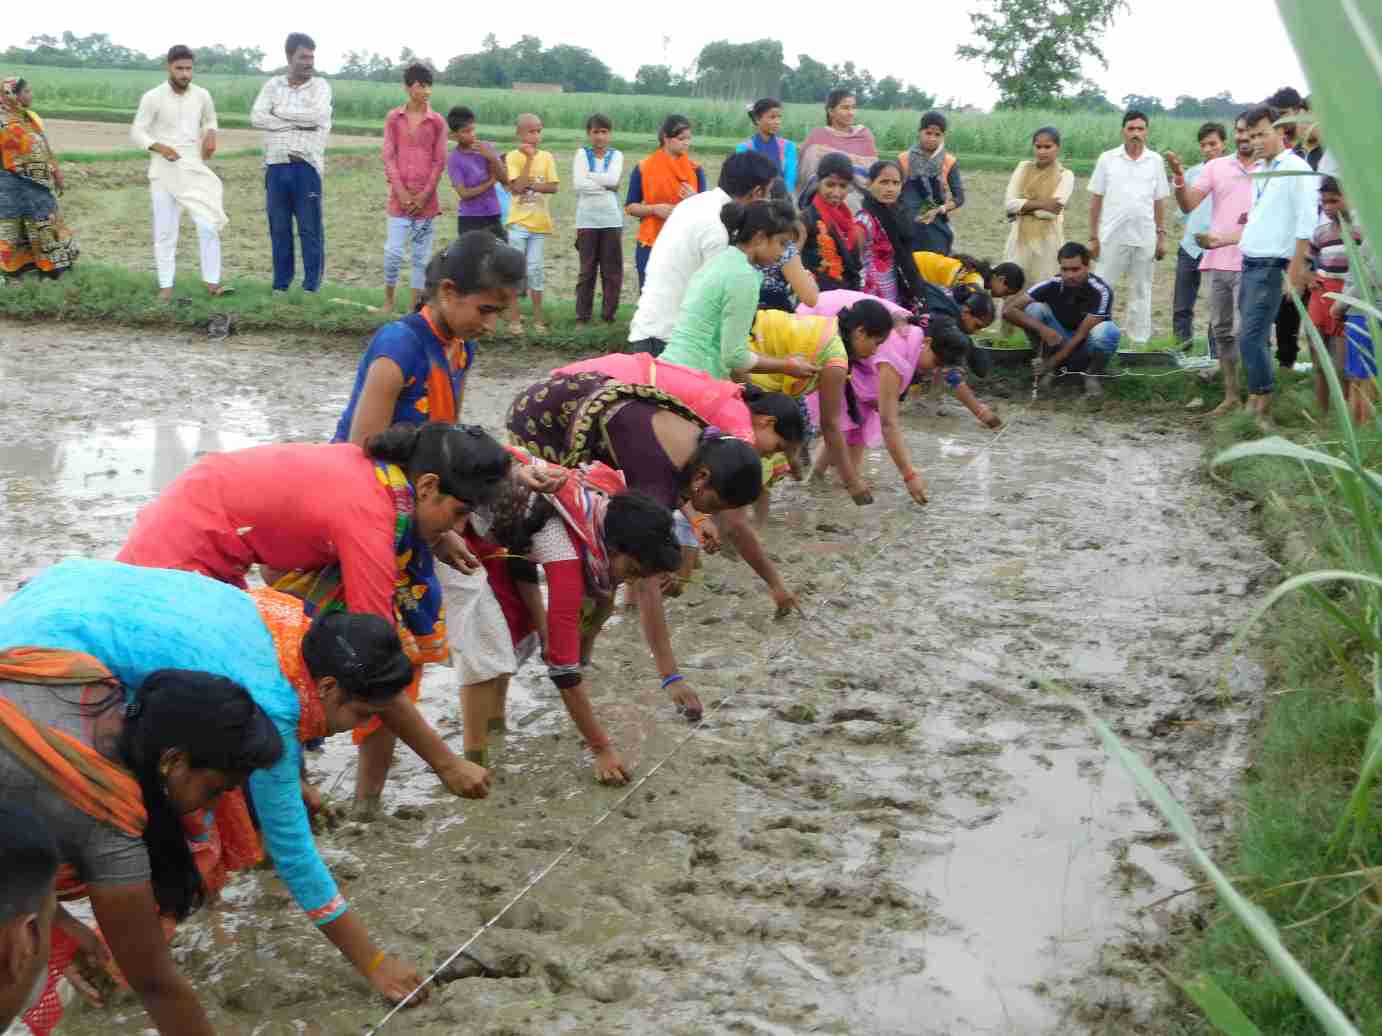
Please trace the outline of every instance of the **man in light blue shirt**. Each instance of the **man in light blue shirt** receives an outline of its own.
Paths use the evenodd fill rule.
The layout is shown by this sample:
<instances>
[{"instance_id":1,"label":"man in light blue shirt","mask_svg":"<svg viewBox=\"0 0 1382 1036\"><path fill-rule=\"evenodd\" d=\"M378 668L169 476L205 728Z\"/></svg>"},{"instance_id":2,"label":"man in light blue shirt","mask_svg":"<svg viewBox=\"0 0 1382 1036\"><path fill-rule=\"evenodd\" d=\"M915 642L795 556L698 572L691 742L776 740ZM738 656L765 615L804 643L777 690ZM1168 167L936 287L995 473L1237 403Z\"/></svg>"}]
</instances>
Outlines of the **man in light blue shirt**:
<instances>
[{"instance_id":1,"label":"man in light blue shirt","mask_svg":"<svg viewBox=\"0 0 1382 1036\"><path fill-rule=\"evenodd\" d=\"M1239 290L1240 346L1250 394L1248 407L1265 427L1275 380L1268 344L1271 331L1281 305L1294 305L1294 300L1282 301L1284 280L1296 296L1305 293L1309 273L1307 250L1317 221L1317 195L1319 180L1305 160L1286 148L1282 131L1274 125L1278 114L1268 106L1251 110L1244 119L1262 165L1262 172L1254 175L1252 207L1242 231L1209 238L1210 248L1237 242L1244 258ZM1260 173L1282 173L1306 175L1264 176Z\"/></svg>"},{"instance_id":2,"label":"man in light blue shirt","mask_svg":"<svg viewBox=\"0 0 1382 1036\"><path fill-rule=\"evenodd\" d=\"M1184 233L1178 248L1173 307L1173 333L1178 344L1188 351L1193 342L1194 312L1201 281L1200 261L1204 250L1196 238L1209 232L1212 223L1213 201L1208 197L1184 219ZM1184 175L1187 184L1193 188L1207 163L1221 156L1225 148L1227 132L1222 124L1208 121L1197 131L1202 162L1187 170ZM1211 325L1209 335L1213 355L1213 330Z\"/></svg>"}]
</instances>

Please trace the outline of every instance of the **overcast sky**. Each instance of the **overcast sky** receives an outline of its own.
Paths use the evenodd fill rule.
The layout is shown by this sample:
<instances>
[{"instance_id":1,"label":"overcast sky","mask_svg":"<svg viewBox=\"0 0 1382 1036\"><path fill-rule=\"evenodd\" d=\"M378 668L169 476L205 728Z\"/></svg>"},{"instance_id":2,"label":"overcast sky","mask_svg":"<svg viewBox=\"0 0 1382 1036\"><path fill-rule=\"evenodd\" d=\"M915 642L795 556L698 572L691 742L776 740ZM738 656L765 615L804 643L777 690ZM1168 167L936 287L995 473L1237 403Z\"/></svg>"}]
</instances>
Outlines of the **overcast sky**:
<instances>
[{"instance_id":1,"label":"overcast sky","mask_svg":"<svg viewBox=\"0 0 1382 1036\"><path fill-rule=\"evenodd\" d=\"M272 68L287 31L306 31L318 41L318 66L333 72L346 50L375 50L395 58L405 45L443 65L453 55L475 50L491 31L506 45L527 32L549 44L562 43L588 47L620 74L631 78L640 64L666 62L679 69L691 63L704 43L720 38L738 42L764 37L781 38L789 65L803 52L828 64L851 60L880 78L891 73L945 99L990 106L997 97L979 65L956 59L955 48L973 37L965 4L900 3L890 18L877 4L859 7L865 20L853 26L846 5L824 5L826 16L780 16L781 8L732 0L695 0L688 4L659 7L625 2L538 5L549 9L537 17L503 18L504 5L464 4L449 16L444 5L392 9L319 0L235 0L231 3L133 4L73 0L48 12L39 4L15 2L0 27L0 46L21 44L34 33L108 32L116 42L155 54L175 42L263 47ZM1260 99L1284 84L1304 86L1303 75L1272 0L1131 0L1131 13L1120 15L1105 39L1108 69L1094 62L1084 70L1114 101L1131 92L1160 96L1169 104L1183 92L1202 98L1228 89L1240 100ZM685 26L677 26L670 15L685 10ZM418 10L432 13L409 28Z\"/></svg>"}]
</instances>

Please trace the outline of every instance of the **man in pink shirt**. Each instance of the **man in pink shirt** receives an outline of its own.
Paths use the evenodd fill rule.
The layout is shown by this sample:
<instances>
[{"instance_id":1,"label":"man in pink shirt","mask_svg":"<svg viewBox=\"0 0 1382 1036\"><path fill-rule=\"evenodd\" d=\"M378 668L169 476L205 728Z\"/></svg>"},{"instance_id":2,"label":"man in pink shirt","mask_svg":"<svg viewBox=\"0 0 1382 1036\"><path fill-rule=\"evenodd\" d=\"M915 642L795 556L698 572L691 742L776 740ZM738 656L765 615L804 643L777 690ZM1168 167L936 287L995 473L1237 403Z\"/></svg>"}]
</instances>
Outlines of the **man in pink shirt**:
<instances>
[{"instance_id":1,"label":"man in pink shirt","mask_svg":"<svg viewBox=\"0 0 1382 1036\"><path fill-rule=\"evenodd\" d=\"M1172 151L1165 157L1173 174L1172 184L1181 212L1190 213L1206 198L1211 198L1212 220L1209 233L1200 235L1196 240L1204 250L1199 270L1209 274L1211 352L1217 352L1225 388L1225 401L1209 415L1218 416L1241 405L1239 382L1240 355L1238 338L1239 316L1237 302L1242 265L1242 254L1237 243L1209 249L1209 238L1239 233L1246 222L1253 203L1251 174L1260 168L1244 117L1240 115L1235 123L1235 153L1207 163L1193 187L1186 184L1182 160Z\"/></svg>"},{"instance_id":2,"label":"man in pink shirt","mask_svg":"<svg viewBox=\"0 0 1382 1036\"><path fill-rule=\"evenodd\" d=\"M406 69L404 79L409 101L388 114L384 130L383 160L390 191L388 203L388 229L385 250L385 309L392 311L405 247L411 242L411 285L414 309L425 283L426 268L430 258L436 218L440 211L436 188L446 165L447 122L429 107L434 74L427 66L416 62Z\"/></svg>"}]
</instances>

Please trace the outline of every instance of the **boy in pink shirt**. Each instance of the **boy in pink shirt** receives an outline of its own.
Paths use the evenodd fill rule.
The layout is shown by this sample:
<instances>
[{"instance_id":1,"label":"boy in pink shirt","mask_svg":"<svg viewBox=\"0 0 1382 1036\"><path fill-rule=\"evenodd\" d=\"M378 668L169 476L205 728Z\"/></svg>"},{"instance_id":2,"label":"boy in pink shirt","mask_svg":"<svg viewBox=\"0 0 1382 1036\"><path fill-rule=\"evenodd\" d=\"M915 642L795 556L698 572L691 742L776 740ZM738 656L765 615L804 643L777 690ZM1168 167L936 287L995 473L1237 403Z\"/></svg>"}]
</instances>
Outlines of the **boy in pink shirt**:
<instances>
[{"instance_id":1,"label":"boy in pink shirt","mask_svg":"<svg viewBox=\"0 0 1382 1036\"><path fill-rule=\"evenodd\" d=\"M1199 269L1209 274L1211 349L1217 352L1225 388L1225 400L1209 416L1218 416L1240 405L1238 319L1237 301L1243 256L1236 243L1209 249L1209 238L1239 233L1246 222L1253 203L1252 173L1260 169L1244 117L1240 116L1235 123L1235 153L1208 162L1193 187L1186 184L1183 163L1174 152L1167 152L1166 158L1173 175L1172 185L1181 211L1189 214L1207 197L1211 199L1212 219L1209 233L1198 236L1197 241L1204 250Z\"/></svg>"},{"instance_id":2,"label":"boy in pink shirt","mask_svg":"<svg viewBox=\"0 0 1382 1036\"><path fill-rule=\"evenodd\" d=\"M446 164L447 124L440 114L430 108L433 74L427 66L417 63L408 66L403 78L409 96L408 103L388 113L384 130L383 158L389 187L388 228L384 257L385 277L385 311L392 311L405 247L411 243L411 285L414 309L425 282L425 272L431 254L436 218L440 211L436 189Z\"/></svg>"}]
</instances>

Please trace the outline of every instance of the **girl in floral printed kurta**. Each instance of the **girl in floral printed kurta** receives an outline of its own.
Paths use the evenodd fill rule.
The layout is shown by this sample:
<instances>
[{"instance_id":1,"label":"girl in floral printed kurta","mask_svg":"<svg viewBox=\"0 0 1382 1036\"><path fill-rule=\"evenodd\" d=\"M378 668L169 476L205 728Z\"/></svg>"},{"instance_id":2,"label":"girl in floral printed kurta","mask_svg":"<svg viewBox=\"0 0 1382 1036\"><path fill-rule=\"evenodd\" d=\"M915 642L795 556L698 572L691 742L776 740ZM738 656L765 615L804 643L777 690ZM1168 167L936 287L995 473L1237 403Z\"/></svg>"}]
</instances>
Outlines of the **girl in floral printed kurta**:
<instances>
[{"instance_id":1,"label":"girl in floral printed kurta","mask_svg":"<svg viewBox=\"0 0 1382 1036\"><path fill-rule=\"evenodd\" d=\"M46 276L57 277L68 269L79 254L71 233L59 217L56 193L60 188L56 165L41 125L20 97L28 92L21 79L7 79L0 83L0 166L0 276L11 276L35 270Z\"/></svg>"}]
</instances>

